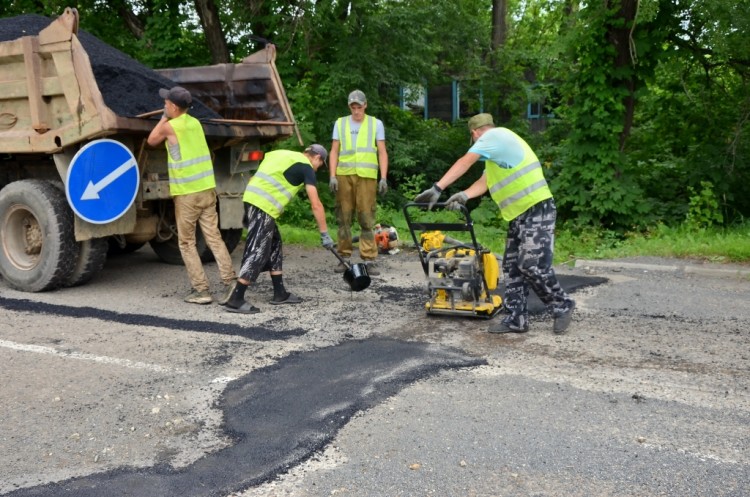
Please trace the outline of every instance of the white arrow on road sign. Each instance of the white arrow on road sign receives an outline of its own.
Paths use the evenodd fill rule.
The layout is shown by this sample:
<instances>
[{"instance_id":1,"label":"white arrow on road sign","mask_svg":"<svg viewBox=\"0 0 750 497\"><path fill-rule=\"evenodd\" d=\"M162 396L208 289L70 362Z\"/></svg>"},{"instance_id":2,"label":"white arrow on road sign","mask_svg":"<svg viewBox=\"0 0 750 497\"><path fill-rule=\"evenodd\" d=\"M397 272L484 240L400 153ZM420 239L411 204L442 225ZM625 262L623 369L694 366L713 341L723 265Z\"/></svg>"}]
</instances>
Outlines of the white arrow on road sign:
<instances>
[{"instance_id":1,"label":"white arrow on road sign","mask_svg":"<svg viewBox=\"0 0 750 497\"><path fill-rule=\"evenodd\" d=\"M130 159L111 172L95 184L90 180L80 199L82 200L92 200L99 199L99 192L110 184L126 172L131 168L137 165L134 159Z\"/></svg>"}]
</instances>

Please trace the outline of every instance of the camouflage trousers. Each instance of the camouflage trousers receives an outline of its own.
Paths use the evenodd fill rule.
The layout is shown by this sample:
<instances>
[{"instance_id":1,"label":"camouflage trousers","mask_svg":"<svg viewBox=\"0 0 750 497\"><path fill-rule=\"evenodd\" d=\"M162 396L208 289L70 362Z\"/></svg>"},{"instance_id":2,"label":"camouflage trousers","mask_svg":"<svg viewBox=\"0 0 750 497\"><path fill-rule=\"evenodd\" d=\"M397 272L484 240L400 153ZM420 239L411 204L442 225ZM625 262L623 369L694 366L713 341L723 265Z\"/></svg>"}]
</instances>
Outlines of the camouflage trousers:
<instances>
[{"instance_id":1,"label":"camouflage trousers","mask_svg":"<svg viewBox=\"0 0 750 497\"><path fill-rule=\"evenodd\" d=\"M505 277L505 306L510 314L509 319L518 326L523 327L528 323L527 299L531 288L554 316L564 313L573 305L573 301L560 286L552 266L554 246L554 232L556 220L556 209L554 200L550 198L535 205L510 222L508 230L502 266Z\"/></svg>"}]
</instances>

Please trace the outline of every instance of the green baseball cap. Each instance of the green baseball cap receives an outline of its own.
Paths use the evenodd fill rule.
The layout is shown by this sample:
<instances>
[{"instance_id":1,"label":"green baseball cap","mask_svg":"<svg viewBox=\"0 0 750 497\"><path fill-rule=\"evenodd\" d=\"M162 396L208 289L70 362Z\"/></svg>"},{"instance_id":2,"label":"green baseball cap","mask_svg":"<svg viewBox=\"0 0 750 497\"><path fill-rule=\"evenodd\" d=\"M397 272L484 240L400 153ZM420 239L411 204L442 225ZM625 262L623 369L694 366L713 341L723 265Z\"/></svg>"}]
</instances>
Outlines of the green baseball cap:
<instances>
[{"instance_id":1,"label":"green baseball cap","mask_svg":"<svg viewBox=\"0 0 750 497\"><path fill-rule=\"evenodd\" d=\"M488 113L481 113L476 115L469 119L468 123L468 127L470 131L489 125L494 127L494 123L492 115Z\"/></svg>"}]
</instances>

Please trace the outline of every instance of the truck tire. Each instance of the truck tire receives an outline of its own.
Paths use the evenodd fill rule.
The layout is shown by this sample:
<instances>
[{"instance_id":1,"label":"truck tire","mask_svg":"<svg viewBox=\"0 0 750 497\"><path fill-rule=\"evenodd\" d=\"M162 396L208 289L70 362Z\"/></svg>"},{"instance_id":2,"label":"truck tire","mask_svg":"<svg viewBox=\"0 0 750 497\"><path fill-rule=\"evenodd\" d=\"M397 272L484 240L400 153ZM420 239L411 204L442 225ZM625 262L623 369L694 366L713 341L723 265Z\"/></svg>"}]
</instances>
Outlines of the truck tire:
<instances>
[{"instance_id":1,"label":"truck tire","mask_svg":"<svg viewBox=\"0 0 750 497\"><path fill-rule=\"evenodd\" d=\"M82 285L88 282L98 273L102 270L106 262L109 245L106 238L96 238L78 242L78 255L76 263L70 276L63 286L70 287Z\"/></svg>"},{"instance_id":2,"label":"truck tire","mask_svg":"<svg viewBox=\"0 0 750 497\"><path fill-rule=\"evenodd\" d=\"M176 235L166 241L160 242L154 239L149 242L153 250L161 260L170 264L180 265L184 264L179 248L177 236ZM242 236L242 229L226 229L220 230L222 238L230 255L237 246ZM202 262L211 262L215 260L213 254L207 245L199 226L196 229L196 246Z\"/></svg>"},{"instance_id":3,"label":"truck tire","mask_svg":"<svg viewBox=\"0 0 750 497\"><path fill-rule=\"evenodd\" d=\"M91 239L80 242L77 242L78 250L78 254L74 268L70 276L63 286L68 287L78 286L88 282L103 268L106 261L108 245L102 253L102 244L106 243L106 239ZM65 187L62 181L54 180L50 180L50 183L63 192L65 192Z\"/></svg>"},{"instance_id":4,"label":"truck tire","mask_svg":"<svg viewBox=\"0 0 750 497\"><path fill-rule=\"evenodd\" d=\"M67 203L65 195L58 187L51 182L42 180L21 180L10 183L0 191L0 273L10 286L23 291L39 292L58 288L66 283L74 270L78 254L78 247L74 237L73 222L73 214Z\"/></svg>"}]
</instances>

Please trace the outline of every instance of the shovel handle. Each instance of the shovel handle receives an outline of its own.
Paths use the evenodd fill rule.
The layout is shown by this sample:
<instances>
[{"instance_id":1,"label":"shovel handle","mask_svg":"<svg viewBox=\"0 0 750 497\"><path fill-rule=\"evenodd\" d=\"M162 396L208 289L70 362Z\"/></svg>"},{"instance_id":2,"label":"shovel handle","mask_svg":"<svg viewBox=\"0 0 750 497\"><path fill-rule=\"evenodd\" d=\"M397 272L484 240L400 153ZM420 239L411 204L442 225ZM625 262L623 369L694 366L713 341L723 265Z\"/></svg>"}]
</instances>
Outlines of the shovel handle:
<instances>
[{"instance_id":1,"label":"shovel handle","mask_svg":"<svg viewBox=\"0 0 750 497\"><path fill-rule=\"evenodd\" d=\"M347 263L345 259L340 256L335 249L334 247L328 248L347 269L351 270L351 264Z\"/></svg>"}]
</instances>

